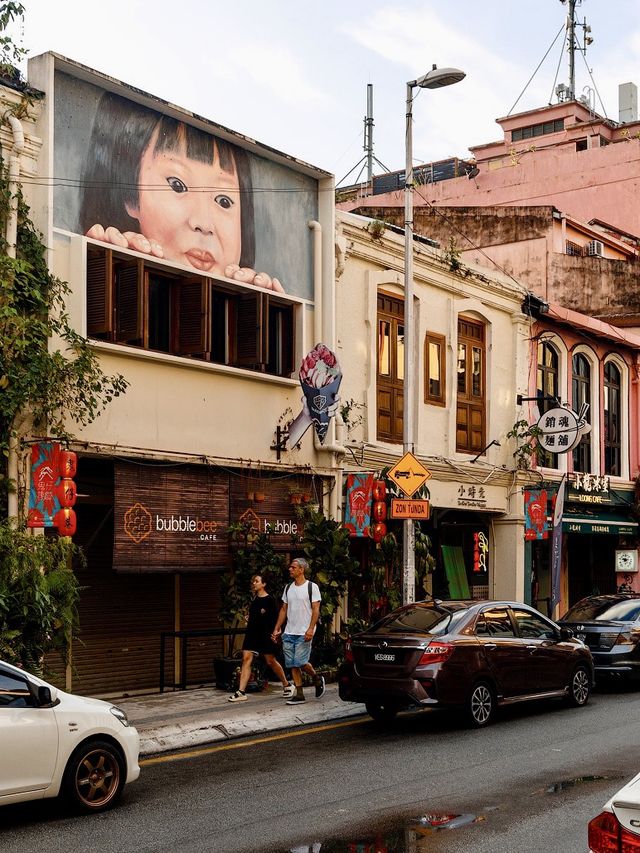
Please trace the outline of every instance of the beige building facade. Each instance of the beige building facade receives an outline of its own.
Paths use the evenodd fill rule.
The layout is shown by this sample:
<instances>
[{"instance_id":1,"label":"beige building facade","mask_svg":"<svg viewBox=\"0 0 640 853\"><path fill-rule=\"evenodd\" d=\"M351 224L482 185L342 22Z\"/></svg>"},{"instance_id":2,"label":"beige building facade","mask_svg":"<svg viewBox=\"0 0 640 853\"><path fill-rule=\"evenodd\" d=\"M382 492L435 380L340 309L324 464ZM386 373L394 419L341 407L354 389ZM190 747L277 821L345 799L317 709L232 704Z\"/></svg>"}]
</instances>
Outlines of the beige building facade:
<instances>
[{"instance_id":1,"label":"beige building facade","mask_svg":"<svg viewBox=\"0 0 640 853\"><path fill-rule=\"evenodd\" d=\"M506 437L519 416L516 394L526 394L530 319L522 314L523 289L506 275L490 275L480 267L462 264L428 240L415 238L414 249L415 389L416 395L410 415L415 423L415 454L432 475L427 484L431 509L430 519L420 525L430 538L436 565L428 590L441 597L452 597L452 572L462 563L470 596L525 600L523 501L521 474L515 470L513 440ZM404 236L400 230L354 214L337 212L337 268L338 354L346 370L342 394L355 416L349 419L345 470L383 472L403 456L402 434L404 255Z\"/></svg>"}]
</instances>

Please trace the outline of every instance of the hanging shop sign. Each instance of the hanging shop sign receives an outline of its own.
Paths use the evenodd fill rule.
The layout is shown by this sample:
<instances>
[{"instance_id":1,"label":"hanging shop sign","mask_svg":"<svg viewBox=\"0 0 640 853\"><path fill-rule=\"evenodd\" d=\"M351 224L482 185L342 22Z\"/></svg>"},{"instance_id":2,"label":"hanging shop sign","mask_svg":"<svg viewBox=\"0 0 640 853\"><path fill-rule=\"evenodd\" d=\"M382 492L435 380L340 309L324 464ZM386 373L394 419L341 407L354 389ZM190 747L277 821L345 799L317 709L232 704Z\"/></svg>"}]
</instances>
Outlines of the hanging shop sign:
<instances>
[{"instance_id":1,"label":"hanging shop sign","mask_svg":"<svg viewBox=\"0 0 640 853\"><path fill-rule=\"evenodd\" d=\"M529 541L546 539L549 535L549 527L547 519L547 507L548 495L546 489L532 489L524 491L525 527L525 540Z\"/></svg>"},{"instance_id":2,"label":"hanging shop sign","mask_svg":"<svg viewBox=\"0 0 640 853\"><path fill-rule=\"evenodd\" d=\"M331 418L335 415L338 401L337 396L342 378L342 373L336 355L324 344L318 343L303 359L299 372L299 377L303 395L303 410L295 419L289 428L288 441L289 448L293 448L301 439L309 426L313 425L320 442L324 443Z\"/></svg>"},{"instance_id":3,"label":"hanging shop sign","mask_svg":"<svg viewBox=\"0 0 640 853\"><path fill-rule=\"evenodd\" d=\"M457 505L460 507L468 507L482 509L486 508L487 504L486 491L484 487L473 484L459 484L457 492Z\"/></svg>"},{"instance_id":4,"label":"hanging shop sign","mask_svg":"<svg viewBox=\"0 0 640 853\"><path fill-rule=\"evenodd\" d=\"M591 427L586 420L589 405L584 403L579 412L574 412L569 406L555 407L542 414L537 423L537 427L540 431L537 440L543 450L556 454L566 453L574 449L579 443L583 435L589 432Z\"/></svg>"},{"instance_id":5,"label":"hanging shop sign","mask_svg":"<svg viewBox=\"0 0 640 853\"><path fill-rule=\"evenodd\" d=\"M431 473L412 453L408 452L389 470L387 476L397 487L405 497L411 498L426 481L432 477Z\"/></svg>"},{"instance_id":6,"label":"hanging shop sign","mask_svg":"<svg viewBox=\"0 0 640 853\"><path fill-rule=\"evenodd\" d=\"M372 519L372 511L374 480L374 474L349 474L347 478L347 486L345 508L345 521L344 525L351 537L365 537L369 536ZM383 521L383 518L376 518L375 521ZM381 505L387 507L382 501Z\"/></svg>"},{"instance_id":7,"label":"hanging shop sign","mask_svg":"<svg viewBox=\"0 0 640 853\"><path fill-rule=\"evenodd\" d=\"M228 553L227 530L229 523L229 495L228 474L194 466L178 466L166 469L159 466L118 462L115 467L114 534L114 569L123 572L162 572L207 571L226 566Z\"/></svg>"}]
</instances>

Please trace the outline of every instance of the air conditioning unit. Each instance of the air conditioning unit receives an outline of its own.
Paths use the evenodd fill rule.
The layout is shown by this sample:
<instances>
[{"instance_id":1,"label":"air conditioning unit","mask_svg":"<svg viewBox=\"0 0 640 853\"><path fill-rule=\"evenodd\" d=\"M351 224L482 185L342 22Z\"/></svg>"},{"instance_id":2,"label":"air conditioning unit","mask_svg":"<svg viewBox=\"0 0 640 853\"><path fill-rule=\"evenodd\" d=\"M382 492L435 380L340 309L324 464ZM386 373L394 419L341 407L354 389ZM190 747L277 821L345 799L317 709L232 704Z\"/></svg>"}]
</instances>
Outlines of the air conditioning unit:
<instances>
[{"instance_id":1,"label":"air conditioning unit","mask_svg":"<svg viewBox=\"0 0 640 853\"><path fill-rule=\"evenodd\" d=\"M597 256L602 257L604 248L602 242L598 240L593 240L588 243L587 248L587 256Z\"/></svg>"}]
</instances>

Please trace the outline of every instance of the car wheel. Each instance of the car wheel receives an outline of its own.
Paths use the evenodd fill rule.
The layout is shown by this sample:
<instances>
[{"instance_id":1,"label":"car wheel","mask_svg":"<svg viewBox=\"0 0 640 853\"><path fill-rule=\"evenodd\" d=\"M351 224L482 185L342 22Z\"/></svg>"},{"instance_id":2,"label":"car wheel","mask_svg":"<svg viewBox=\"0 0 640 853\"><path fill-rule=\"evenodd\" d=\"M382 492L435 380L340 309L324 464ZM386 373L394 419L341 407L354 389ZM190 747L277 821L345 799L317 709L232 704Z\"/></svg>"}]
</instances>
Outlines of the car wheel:
<instances>
[{"instance_id":1,"label":"car wheel","mask_svg":"<svg viewBox=\"0 0 640 853\"><path fill-rule=\"evenodd\" d=\"M365 705L367 712L374 720L385 723L389 723L394 719L400 709L396 704L385 702L366 702Z\"/></svg>"},{"instance_id":2,"label":"car wheel","mask_svg":"<svg viewBox=\"0 0 640 853\"><path fill-rule=\"evenodd\" d=\"M121 753L114 745L106 741L92 740L83 744L74 751L66 767L62 786L63 794L74 807L84 812L98 812L112 807L120 797L125 783L125 767Z\"/></svg>"},{"instance_id":3,"label":"car wheel","mask_svg":"<svg viewBox=\"0 0 640 853\"><path fill-rule=\"evenodd\" d=\"M468 720L471 725L478 728L486 726L492 721L495 712L496 702L494 692L490 685L485 681L480 681L474 685L469 695L466 711Z\"/></svg>"},{"instance_id":4,"label":"car wheel","mask_svg":"<svg viewBox=\"0 0 640 853\"><path fill-rule=\"evenodd\" d=\"M587 669L584 665L579 665L574 671L570 684L569 703L575 707L580 707L586 705L589 699L591 690L591 682L589 673Z\"/></svg>"}]
</instances>

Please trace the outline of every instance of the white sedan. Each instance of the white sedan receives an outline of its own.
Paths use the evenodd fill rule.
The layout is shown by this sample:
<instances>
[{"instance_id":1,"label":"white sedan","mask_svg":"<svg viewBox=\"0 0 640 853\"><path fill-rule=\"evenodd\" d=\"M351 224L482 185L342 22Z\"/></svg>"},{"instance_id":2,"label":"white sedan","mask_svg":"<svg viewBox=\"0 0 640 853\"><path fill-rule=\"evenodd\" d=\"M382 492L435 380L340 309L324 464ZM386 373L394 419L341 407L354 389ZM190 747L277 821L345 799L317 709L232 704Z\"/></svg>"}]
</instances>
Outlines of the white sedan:
<instances>
[{"instance_id":1,"label":"white sedan","mask_svg":"<svg viewBox=\"0 0 640 853\"><path fill-rule=\"evenodd\" d=\"M591 820L588 827L589 850L593 853L632 853L640 850L640 773L624 786L605 804L604 809L599 815Z\"/></svg>"},{"instance_id":2,"label":"white sedan","mask_svg":"<svg viewBox=\"0 0 640 853\"><path fill-rule=\"evenodd\" d=\"M39 678L0 660L0 805L63 795L78 809L88 812L97 812L113 806L120 796L125 784L139 778L139 735L122 710L108 702L65 693Z\"/></svg>"}]
</instances>

